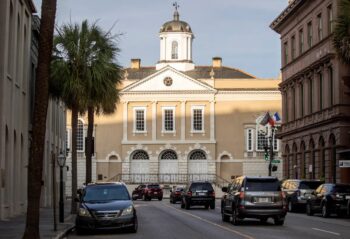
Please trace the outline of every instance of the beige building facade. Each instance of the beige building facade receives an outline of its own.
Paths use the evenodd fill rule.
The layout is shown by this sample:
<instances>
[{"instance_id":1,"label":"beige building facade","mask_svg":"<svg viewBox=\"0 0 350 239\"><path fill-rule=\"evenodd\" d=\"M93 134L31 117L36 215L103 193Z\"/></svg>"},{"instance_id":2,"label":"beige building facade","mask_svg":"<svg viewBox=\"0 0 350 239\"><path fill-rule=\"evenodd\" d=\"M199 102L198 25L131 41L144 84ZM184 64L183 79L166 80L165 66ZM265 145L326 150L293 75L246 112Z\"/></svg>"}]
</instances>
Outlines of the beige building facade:
<instances>
[{"instance_id":1,"label":"beige building facade","mask_svg":"<svg viewBox=\"0 0 350 239\"><path fill-rule=\"evenodd\" d=\"M31 0L2 0L0 3L0 220L6 219L21 214L25 212L27 207L27 170L31 135L34 91L35 79L35 70L37 65L38 47L39 28L40 22L38 18L32 15L36 10ZM51 159L56 157L61 150L63 151L65 143L65 106L59 102L51 101L49 105L48 113L43 178L42 198L41 206L52 206L53 184L52 163Z\"/></svg>"},{"instance_id":2,"label":"beige building facade","mask_svg":"<svg viewBox=\"0 0 350 239\"><path fill-rule=\"evenodd\" d=\"M281 130L279 134L282 140L282 149L284 161L284 174L286 178L296 178L319 179L329 182L339 182L350 183L350 169L340 167L340 162L350 158L347 154L350 145L349 128L350 104L349 89L344 80L349 74L349 67L344 65L336 55L332 42L332 35L338 12L338 0L316 0L312 1L300 0L291 1L285 10L273 21L270 27L281 35L282 63L282 82L280 86L283 104L283 121Z\"/></svg>"},{"instance_id":3,"label":"beige building facade","mask_svg":"<svg viewBox=\"0 0 350 239\"><path fill-rule=\"evenodd\" d=\"M268 176L268 163L264 159L264 146L266 142L266 128L260 126L259 122L266 111L281 112L281 95L278 89L279 79L260 79L238 69L224 66L220 57L214 57L210 66L196 66L192 60L192 44L194 36L189 24L179 19L179 14L176 9L173 20L162 25L159 35L160 39L160 59L155 66L141 66L141 59L131 59L131 67L124 69L124 78L120 87L120 102L117 106L117 111L112 115L95 116L95 147L96 179L101 181L120 180L130 183L153 182L168 184L185 183L190 180L207 180L211 181L224 180L230 181L232 177L243 175ZM279 158L279 140L274 140L276 159ZM282 161L274 175L282 178Z\"/></svg>"}]
</instances>

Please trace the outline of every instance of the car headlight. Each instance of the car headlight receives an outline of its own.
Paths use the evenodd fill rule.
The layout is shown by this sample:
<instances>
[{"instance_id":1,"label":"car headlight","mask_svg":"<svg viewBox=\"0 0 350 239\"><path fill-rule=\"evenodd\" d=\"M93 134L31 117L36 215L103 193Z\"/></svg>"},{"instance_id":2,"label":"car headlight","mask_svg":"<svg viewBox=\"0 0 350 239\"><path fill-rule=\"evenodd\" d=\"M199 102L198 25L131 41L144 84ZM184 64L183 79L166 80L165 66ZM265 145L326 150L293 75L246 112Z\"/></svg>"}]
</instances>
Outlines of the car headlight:
<instances>
[{"instance_id":1,"label":"car headlight","mask_svg":"<svg viewBox=\"0 0 350 239\"><path fill-rule=\"evenodd\" d=\"M83 208L79 208L79 210L78 215L84 217L91 217L91 215L89 211L87 209Z\"/></svg>"},{"instance_id":2,"label":"car headlight","mask_svg":"<svg viewBox=\"0 0 350 239\"><path fill-rule=\"evenodd\" d=\"M133 214L133 212L134 210L132 205L124 209L123 210L121 216L124 216Z\"/></svg>"}]
</instances>

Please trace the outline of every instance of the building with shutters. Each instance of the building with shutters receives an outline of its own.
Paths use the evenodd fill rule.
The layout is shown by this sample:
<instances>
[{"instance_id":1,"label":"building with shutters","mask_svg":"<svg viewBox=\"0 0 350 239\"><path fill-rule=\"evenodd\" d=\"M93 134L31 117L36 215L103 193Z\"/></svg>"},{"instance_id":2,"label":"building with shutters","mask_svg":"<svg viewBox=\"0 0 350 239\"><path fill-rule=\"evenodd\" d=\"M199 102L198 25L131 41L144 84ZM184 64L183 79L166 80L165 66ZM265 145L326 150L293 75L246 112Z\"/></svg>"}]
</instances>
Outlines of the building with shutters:
<instances>
[{"instance_id":1,"label":"building with shutters","mask_svg":"<svg viewBox=\"0 0 350 239\"><path fill-rule=\"evenodd\" d=\"M221 57L214 57L210 66L196 66L192 57L192 48L194 34L189 24L180 19L179 13L176 8L172 19L161 26L159 34L160 44L160 58L155 66L141 66L141 59L131 59L131 66L124 69L124 77L120 93L120 102L117 107L117 111L112 115L96 116L94 165L97 180L121 180L133 183L145 182L180 183L189 180L227 180L240 175L268 176L268 164L263 158L266 140L265 129L258 125L266 111L281 112L281 95L278 89L279 79L261 79L236 68L224 66ZM78 142L83 142L87 121L82 116L79 121L81 131ZM274 145L277 160L279 157L279 141L275 138ZM83 165L78 174L84 178L85 169ZM274 174L282 178L281 166ZM84 164L83 156L77 162ZM79 154L83 155L83 143Z\"/></svg>"}]
</instances>

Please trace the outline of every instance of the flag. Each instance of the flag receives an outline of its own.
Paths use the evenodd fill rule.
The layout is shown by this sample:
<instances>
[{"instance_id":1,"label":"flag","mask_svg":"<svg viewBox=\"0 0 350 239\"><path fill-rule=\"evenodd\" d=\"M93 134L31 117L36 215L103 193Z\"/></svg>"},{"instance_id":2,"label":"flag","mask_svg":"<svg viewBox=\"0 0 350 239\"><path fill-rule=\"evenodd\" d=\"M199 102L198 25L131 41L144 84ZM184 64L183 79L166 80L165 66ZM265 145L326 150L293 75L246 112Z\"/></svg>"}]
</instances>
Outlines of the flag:
<instances>
[{"instance_id":1,"label":"flag","mask_svg":"<svg viewBox=\"0 0 350 239\"><path fill-rule=\"evenodd\" d=\"M277 122L281 120L280 116L279 116L278 112L274 112L276 113L273 115L274 120Z\"/></svg>"},{"instance_id":2,"label":"flag","mask_svg":"<svg viewBox=\"0 0 350 239\"><path fill-rule=\"evenodd\" d=\"M269 123L269 122L271 118L271 117L269 113L270 112L266 112L266 113L260 122L260 124L264 126L268 123Z\"/></svg>"}]
</instances>

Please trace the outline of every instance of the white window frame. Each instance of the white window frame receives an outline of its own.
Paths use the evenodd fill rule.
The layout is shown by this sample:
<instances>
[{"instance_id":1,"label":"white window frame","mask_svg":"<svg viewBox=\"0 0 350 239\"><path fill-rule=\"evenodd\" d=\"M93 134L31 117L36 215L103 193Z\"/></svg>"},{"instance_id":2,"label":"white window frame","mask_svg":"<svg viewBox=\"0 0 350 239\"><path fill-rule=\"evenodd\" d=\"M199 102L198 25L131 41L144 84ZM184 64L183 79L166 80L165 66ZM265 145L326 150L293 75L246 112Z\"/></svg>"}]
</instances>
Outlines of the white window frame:
<instances>
[{"instance_id":1,"label":"white window frame","mask_svg":"<svg viewBox=\"0 0 350 239\"><path fill-rule=\"evenodd\" d=\"M205 121L204 114L205 106L203 105L194 105L192 106L191 107L191 133L205 133L204 122ZM202 130L195 130L194 127L194 110L199 110L197 109L202 110Z\"/></svg>"},{"instance_id":2,"label":"white window frame","mask_svg":"<svg viewBox=\"0 0 350 239\"><path fill-rule=\"evenodd\" d=\"M175 119L176 107L174 106L165 106L167 107L162 107L162 133L176 133L176 123ZM173 112L173 130L171 131L165 129L165 110L172 110Z\"/></svg>"},{"instance_id":3,"label":"white window frame","mask_svg":"<svg viewBox=\"0 0 350 239\"><path fill-rule=\"evenodd\" d=\"M67 128L66 131L66 146L65 144L66 148L65 151L68 152L67 150L69 149L70 152L71 150L71 129Z\"/></svg>"},{"instance_id":4,"label":"white window frame","mask_svg":"<svg viewBox=\"0 0 350 239\"><path fill-rule=\"evenodd\" d=\"M253 152L254 150L254 128L247 128L246 131L246 151L249 152ZM251 147L249 150L249 131L251 135Z\"/></svg>"},{"instance_id":5,"label":"white window frame","mask_svg":"<svg viewBox=\"0 0 350 239\"><path fill-rule=\"evenodd\" d=\"M83 144L82 150L78 150L77 148L77 152L85 152L85 141L86 133L85 122L82 118L78 118L78 122L81 121L83 126L83 133L82 146ZM78 127L79 123L77 123L77 137L78 135ZM77 143L78 145L78 140Z\"/></svg>"},{"instance_id":6,"label":"white window frame","mask_svg":"<svg viewBox=\"0 0 350 239\"><path fill-rule=\"evenodd\" d=\"M133 107L133 133L147 133L147 123L146 118L147 120L146 114L147 116L147 107ZM144 129L143 131L137 130L136 123L137 123L136 120L136 111L143 111L144 113Z\"/></svg>"}]
</instances>

